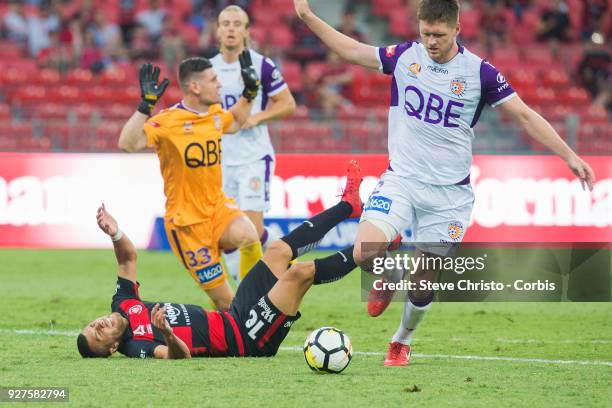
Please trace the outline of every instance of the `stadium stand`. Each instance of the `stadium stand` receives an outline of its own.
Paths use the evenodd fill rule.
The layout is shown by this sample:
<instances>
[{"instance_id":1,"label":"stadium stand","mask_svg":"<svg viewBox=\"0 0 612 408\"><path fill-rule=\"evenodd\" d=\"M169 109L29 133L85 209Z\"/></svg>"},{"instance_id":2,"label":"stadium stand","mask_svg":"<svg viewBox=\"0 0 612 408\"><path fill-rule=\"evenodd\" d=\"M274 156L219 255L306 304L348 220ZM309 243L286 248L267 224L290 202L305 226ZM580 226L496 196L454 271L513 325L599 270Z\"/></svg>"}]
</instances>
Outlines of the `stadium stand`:
<instances>
[{"instance_id":1,"label":"stadium stand","mask_svg":"<svg viewBox=\"0 0 612 408\"><path fill-rule=\"evenodd\" d=\"M173 78L176 64L183 55L211 55L214 51L215 15L228 1L135 0L131 2L115 0L11 0L0 3L0 150L115 151L119 130L136 106L139 93L136 74L141 61L150 60L163 67L162 74ZM524 99L547 118L583 154L612 154L610 60L611 0L525 1L470 0L462 2L461 39L467 48L488 59L502 71ZM331 116L321 114L321 102L311 95L313 84L331 71L325 60L327 52L295 18L292 2L287 0L245 0L233 2L247 7L252 19L251 34L254 47L265 50L278 63L300 106L295 116L270 127L279 152L335 151L380 152L385 150L384 139L390 80L386 76L351 67L352 80L341 88L344 104L334 107ZM344 1L346 17L342 23L376 43L386 45L418 37L415 11L416 1L396 0ZM511 151L542 151L542 147L532 142L492 110L486 110L478 127L476 150L480 152ZM562 22L567 17L562 37L545 35L551 13ZM174 83L162 98L162 105L176 102L181 95ZM382 36L370 38L371 27L386 27ZM159 20L159 31L145 26ZM328 20L342 21L342 15L336 15Z\"/></svg>"}]
</instances>

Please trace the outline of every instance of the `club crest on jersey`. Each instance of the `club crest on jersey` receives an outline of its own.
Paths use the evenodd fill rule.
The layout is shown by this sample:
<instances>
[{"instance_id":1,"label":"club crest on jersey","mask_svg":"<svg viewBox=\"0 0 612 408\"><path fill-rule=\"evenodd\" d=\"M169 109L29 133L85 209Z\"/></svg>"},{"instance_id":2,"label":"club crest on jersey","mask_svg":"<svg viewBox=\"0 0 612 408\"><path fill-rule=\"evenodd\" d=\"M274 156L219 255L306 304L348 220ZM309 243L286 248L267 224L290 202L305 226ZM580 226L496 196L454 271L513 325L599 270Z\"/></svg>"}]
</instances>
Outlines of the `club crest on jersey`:
<instances>
[{"instance_id":1,"label":"club crest on jersey","mask_svg":"<svg viewBox=\"0 0 612 408\"><path fill-rule=\"evenodd\" d=\"M252 177L249 181L249 188L254 191L259 191L262 185L261 178L256 176L254 177Z\"/></svg>"},{"instance_id":2,"label":"club crest on jersey","mask_svg":"<svg viewBox=\"0 0 612 408\"><path fill-rule=\"evenodd\" d=\"M218 114L213 116L215 127L216 130L221 130L221 120Z\"/></svg>"},{"instance_id":3,"label":"club crest on jersey","mask_svg":"<svg viewBox=\"0 0 612 408\"><path fill-rule=\"evenodd\" d=\"M448 230L448 234L450 238L453 242L456 242L460 240L463 235L464 231L463 225L462 223L458 221L454 221L454 222L449 223Z\"/></svg>"},{"instance_id":4,"label":"club crest on jersey","mask_svg":"<svg viewBox=\"0 0 612 408\"><path fill-rule=\"evenodd\" d=\"M467 86L467 82L465 79L461 78L456 78L451 81L450 85L450 89L453 94L460 97L464 95Z\"/></svg>"},{"instance_id":5,"label":"club crest on jersey","mask_svg":"<svg viewBox=\"0 0 612 408\"><path fill-rule=\"evenodd\" d=\"M184 133L187 134L193 133L193 122L191 121L188 121L183 124L184 129Z\"/></svg>"},{"instance_id":6,"label":"club crest on jersey","mask_svg":"<svg viewBox=\"0 0 612 408\"><path fill-rule=\"evenodd\" d=\"M409 71L414 75L410 75L414 77L415 77L420 73L421 69L421 68L420 64L416 63L412 63L409 67Z\"/></svg>"},{"instance_id":7,"label":"club crest on jersey","mask_svg":"<svg viewBox=\"0 0 612 408\"><path fill-rule=\"evenodd\" d=\"M135 305L134 305L128 309L128 315L131 315L138 314L142 313L142 305L138 304L137 304Z\"/></svg>"},{"instance_id":8,"label":"club crest on jersey","mask_svg":"<svg viewBox=\"0 0 612 408\"><path fill-rule=\"evenodd\" d=\"M386 57L389 58L393 57L396 53L396 45L392 45L394 46L390 46L386 47Z\"/></svg>"}]
</instances>

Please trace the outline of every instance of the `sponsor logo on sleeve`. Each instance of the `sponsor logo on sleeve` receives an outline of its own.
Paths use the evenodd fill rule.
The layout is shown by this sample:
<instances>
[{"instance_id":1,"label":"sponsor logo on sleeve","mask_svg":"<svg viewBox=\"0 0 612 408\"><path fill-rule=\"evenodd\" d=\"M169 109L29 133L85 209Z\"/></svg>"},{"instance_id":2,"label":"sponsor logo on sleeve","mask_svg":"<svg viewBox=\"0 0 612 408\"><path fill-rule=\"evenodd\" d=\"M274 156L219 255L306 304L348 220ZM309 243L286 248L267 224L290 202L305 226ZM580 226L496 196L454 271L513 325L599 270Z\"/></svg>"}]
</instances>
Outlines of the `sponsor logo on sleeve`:
<instances>
[{"instance_id":1,"label":"sponsor logo on sleeve","mask_svg":"<svg viewBox=\"0 0 612 408\"><path fill-rule=\"evenodd\" d=\"M153 127L158 128L160 127L160 124L157 122L153 121L150 121L147 123Z\"/></svg>"},{"instance_id":2,"label":"sponsor logo on sleeve","mask_svg":"<svg viewBox=\"0 0 612 408\"><path fill-rule=\"evenodd\" d=\"M500 73L498 73L497 76L497 82L501 84L505 82L506 82L506 78Z\"/></svg>"},{"instance_id":3,"label":"sponsor logo on sleeve","mask_svg":"<svg viewBox=\"0 0 612 408\"><path fill-rule=\"evenodd\" d=\"M197 277L200 284L204 284L212 281L217 278L223 274L223 269L220 263L214 264L196 271L195 272Z\"/></svg>"},{"instance_id":4,"label":"sponsor logo on sleeve","mask_svg":"<svg viewBox=\"0 0 612 408\"><path fill-rule=\"evenodd\" d=\"M366 205L365 211L369 211L369 210L382 212L388 214L390 210L392 204L392 200L382 196L371 196Z\"/></svg>"},{"instance_id":5,"label":"sponsor logo on sleeve","mask_svg":"<svg viewBox=\"0 0 612 408\"><path fill-rule=\"evenodd\" d=\"M219 115L215 115L213 116L215 128L217 130L221 130L221 120Z\"/></svg>"},{"instance_id":6,"label":"sponsor logo on sleeve","mask_svg":"<svg viewBox=\"0 0 612 408\"><path fill-rule=\"evenodd\" d=\"M390 46L386 47L386 57L389 58L393 57L396 53L396 45L392 45L394 46Z\"/></svg>"}]
</instances>

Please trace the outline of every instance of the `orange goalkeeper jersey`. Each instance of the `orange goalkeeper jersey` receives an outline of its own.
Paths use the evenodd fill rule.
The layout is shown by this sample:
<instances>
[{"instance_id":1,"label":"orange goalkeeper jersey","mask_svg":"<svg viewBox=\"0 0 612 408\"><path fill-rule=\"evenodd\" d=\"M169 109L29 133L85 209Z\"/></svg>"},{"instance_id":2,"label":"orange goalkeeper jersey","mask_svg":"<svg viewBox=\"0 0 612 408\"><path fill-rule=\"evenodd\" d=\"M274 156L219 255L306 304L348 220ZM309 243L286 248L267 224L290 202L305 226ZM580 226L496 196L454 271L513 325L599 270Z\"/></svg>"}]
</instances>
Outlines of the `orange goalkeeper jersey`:
<instances>
[{"instance_id":1,"label":"orange goalkeeper jersey","mask_svg":"<svg viewBox=\"0 0 612 408\"><path fill-rule=\"evenodd\" d=\"M147 138L147 146L155 148L160 161L161 172L164 182L164 191L166 198L166 219L179 226L193 225L211 217L217 202L226 199L222 189L221 154L221 137L233 123L233 116L230 112L223 110L220 104L212 105L207 112L200 113L187 109L182 102L160 112L145 123L144 128Z\"/></svg>"}]
</instances>

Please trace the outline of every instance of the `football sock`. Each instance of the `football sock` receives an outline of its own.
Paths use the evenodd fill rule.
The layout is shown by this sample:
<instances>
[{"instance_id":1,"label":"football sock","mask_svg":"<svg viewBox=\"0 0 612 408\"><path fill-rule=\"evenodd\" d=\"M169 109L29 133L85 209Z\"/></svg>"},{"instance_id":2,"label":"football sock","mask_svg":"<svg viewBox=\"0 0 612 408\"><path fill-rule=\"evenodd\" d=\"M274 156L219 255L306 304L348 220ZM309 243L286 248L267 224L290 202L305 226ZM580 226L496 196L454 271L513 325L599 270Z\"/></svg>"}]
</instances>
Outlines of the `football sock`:
<instances>
[{"instance_id":1,"label":"football sock","mask_svg":"<svg viewBox=\"0 0 612 408\"><path fill-rule=\"evenodd\" d=\"M316 247L318 243L325 235L331 229L350 215L352 211L351 205L346 202L342 201L336 205L320 213L306 221L287 235L281 238L284 242L288 244L292 250L292 260Z\"/></svg>"},{"instance_id":2,"label":"football sock","mask_svg":"<svg viewBox=\"0 0 612 408\"><path fill-rule=\"evenodd\" d=\"M356 268L356 265L353 259L353 245L325 258L314 260L315 270L314 280L313 284L316 285L328 283L339 280Z\"/></svg>"},{"instance_id":3,"label":"football sock","mask_svg":"<svg viewBox=\"0 0 612 408\"><path fill-rule=\"evenodd\" d=\"M264 227L264 229L260 237L260 242L264 250L266 249L268 241L269 241L269 233L268 229Z\"/></svg>"},{"instance_id":4,"label":"football sock","mask_svg":"<svg viewBox=\"0 0 612 408\"><path fill-rule=\"evenodd\" d=\"M255 264L260 260L263 254L261 243L258 241L251 244L240 248L239 273L240 280L243 280L244 278Z\"/></svg>"},{"instance_id":5,"label":"football sock","mask_svg":"<svg viewBox=\"0 0 612 408\"><path fill-rule=\"evenodd\" d=\"M398 342L407 345L411 345L413 332L422 320L424 316L431 306L434 296L433 290L424 300L418 301L412 301L410 298L410 291L407 297L404 306L403 316L399 327L393 337L391 342Z\"/></svg>"}]
</instances>

